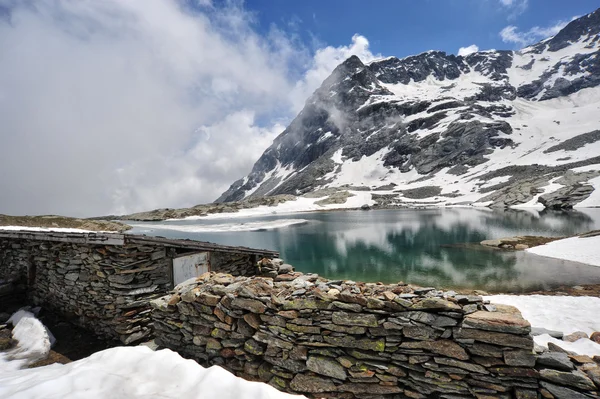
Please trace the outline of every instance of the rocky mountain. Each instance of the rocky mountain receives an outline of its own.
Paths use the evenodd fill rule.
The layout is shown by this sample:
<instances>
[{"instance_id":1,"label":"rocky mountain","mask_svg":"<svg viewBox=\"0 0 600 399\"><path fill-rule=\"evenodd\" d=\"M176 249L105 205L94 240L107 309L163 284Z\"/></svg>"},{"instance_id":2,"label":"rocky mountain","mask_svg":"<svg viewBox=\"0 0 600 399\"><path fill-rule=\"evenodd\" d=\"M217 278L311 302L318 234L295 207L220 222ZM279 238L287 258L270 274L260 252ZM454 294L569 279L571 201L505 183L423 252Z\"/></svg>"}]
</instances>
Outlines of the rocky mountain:
<instances>
[{"instance_id":1,"label":"rocky mountain","mask_svg":"<svg viewBox=\"0 0 600 399\"><path fill-rule=\"evenodd\" d=\"M369 191L372 205L474 204L498 207L542 205L553 208L600 205L600 9L570 23L555 36L518 51L489 50L460 57L435 50L401 59L391 57L366 64L354 55L338 66L307 101L304 108L257 161L249 175L235 182L216 202L227 202L279 194L303 195L316 192Z\"/></svg>"}]
</instances>

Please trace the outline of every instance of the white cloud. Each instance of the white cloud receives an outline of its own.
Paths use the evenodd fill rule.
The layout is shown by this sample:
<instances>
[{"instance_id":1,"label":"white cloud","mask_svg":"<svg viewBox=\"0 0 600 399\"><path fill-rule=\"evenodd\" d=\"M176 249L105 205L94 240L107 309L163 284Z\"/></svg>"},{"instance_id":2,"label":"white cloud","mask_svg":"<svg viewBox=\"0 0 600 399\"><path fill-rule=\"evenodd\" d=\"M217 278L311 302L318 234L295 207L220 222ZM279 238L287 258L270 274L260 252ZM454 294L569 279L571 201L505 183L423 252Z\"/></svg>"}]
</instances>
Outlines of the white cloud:
<instances>
[{"instance_id":1,"label":"white cloud","mask_svg":"<svg viewBox=\"0 0 600 399\"><path fill-rule=\"evenodd\" d=\"M571 21L578 17L574 17L569 21L559 21L553 25L546 27L535 26L527 31L520 31L516 26L510 25L503 28L499 34L503 41L507 43L513 43L521 46L525 46L555 35Z\"/></svg>"},{"instance_id":2,"label":"white cloud","mask_svg":"<svg viewBox=\"0 0 600 399\"><path fill-rule=\"evenodd\" d=\"M381 55L375 55L370 52L368 39L360 34L355 34L352 38L352 43L348 46L334 47L330 46L317 50L315 54L308 70L304 75L302 79L297 82L291 94L294 108L295 111L299 111L303 108L305 100L310 96L331 73L335 67L348 58L353 55L357 56L365 63L369 62L377 58L381 58Z\"/></svg>"},{"instance_id":3,"label":"white cloud","mask_svg":"<svg viewBox=\"0 0 600 399\"><path fill-rule=\"evenodd\" d=\"M500 4L502 8L508 11L508 19L513 20L526 11L529 5L529 0L499 0Z\"/></svg>"},{"instance_id":4,"label":"white cloud","mask_svg":"<svg viewBox=\"0 0 600 399\"><path fill-rule=\"evenodd\" d=\"M153 208L188 206L213 200L235 180L248 173L254 162L298 109L299 105L344 58L355 53L365 60L372 58L366 38L355 36L351 45L318 50L314 57L300 44L276 29L261 37L253 29L252 15L237 7L216 8L210 1L200 1L202 8L191 11L170 0L146 0L87 2L31 0L27 2L0 0L0 5L10 8L9 18L0 17L0 122L0 162L1 212L12 214L54 213L87 216L117 212L129 212Z\"/></svg>"},{"instance_id":5,"label":"white cloud","mask_svg":"<svg viewBox=\"0 0 600 399\"><path fill-rule=\"evenodd\" d=\"M479 47L477 45L473 44L472 45L465 47L463 47L459 48L458 52L458 56L466 56L468 55L479 51Z\"/></svg>"}]
</instances>

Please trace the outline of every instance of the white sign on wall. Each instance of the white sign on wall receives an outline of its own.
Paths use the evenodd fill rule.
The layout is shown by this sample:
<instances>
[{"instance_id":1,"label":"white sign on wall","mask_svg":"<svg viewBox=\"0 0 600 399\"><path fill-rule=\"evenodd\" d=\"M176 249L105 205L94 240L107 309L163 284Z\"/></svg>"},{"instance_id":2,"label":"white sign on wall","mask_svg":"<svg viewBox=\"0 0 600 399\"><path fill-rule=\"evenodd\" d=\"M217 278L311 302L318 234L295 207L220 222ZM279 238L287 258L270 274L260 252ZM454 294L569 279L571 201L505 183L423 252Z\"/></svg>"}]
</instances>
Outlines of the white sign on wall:
<instances>
[{"instance_id":1,"label":"white sign on wall","mask_svg":"<svg viewBox=\"0 0 600 399\"><path fill-rule=\"evenodd\" d=\"M177 285L191 278L195 278L209 271L209 252L201 252L179 257L173 259L173 275L174 285Z\"/></svg>"}]
</instances>

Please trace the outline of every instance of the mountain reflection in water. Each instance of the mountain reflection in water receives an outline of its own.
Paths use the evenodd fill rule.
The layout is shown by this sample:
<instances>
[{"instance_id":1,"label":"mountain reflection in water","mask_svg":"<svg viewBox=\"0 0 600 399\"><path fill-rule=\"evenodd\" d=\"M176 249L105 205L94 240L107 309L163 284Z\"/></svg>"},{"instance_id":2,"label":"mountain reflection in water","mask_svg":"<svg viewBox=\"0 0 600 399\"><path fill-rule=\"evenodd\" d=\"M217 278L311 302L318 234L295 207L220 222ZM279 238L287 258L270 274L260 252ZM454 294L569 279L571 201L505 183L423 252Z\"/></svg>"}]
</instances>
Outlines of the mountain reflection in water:
<instances>
[{"instance_id":1,"label":"mountain reflection in water","mask_svg":"<svg viewBox=\"0 0 600 399\"><path fill-rule=\"evenodd\" d=\"M187 238L227 244L280 250L282 258L300 271L317 273L328 278L390 283L400 281L415 284L449 288L470 288L491 291L524 291L549 288L560 285L600 283L600 267L591 266L532 255L522 251L512 252L487 249L477 245L465 246L456 244L477 243L483 240L520 235L562 236L600 229L600 209L565 212L549 211L493 211L488 209L453 208L448 209L323 212L264 216L266 217L173 221L148 224L135 222L136 226L132 232L178 238ZM261 221L272 225L275 219L303 219L308 222L276 229L253 231L240 231L240 224ZM231 231L223 233L223 224L231 223ZM219 225L219 232L210 232L210 225ZM201 232L193 232L195 224Z\"/></svg>"}]
</instances>

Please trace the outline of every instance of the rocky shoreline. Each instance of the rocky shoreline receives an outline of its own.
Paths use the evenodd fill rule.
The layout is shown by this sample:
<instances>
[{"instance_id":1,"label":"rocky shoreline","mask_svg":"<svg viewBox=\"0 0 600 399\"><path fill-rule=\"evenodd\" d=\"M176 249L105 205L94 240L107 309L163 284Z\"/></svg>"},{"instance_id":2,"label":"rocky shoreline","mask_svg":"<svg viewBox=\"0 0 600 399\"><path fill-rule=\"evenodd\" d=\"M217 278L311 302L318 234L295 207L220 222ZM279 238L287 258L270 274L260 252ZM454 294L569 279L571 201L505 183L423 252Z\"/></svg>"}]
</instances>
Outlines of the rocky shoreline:
<instances>
[{"instance_id":1,"label":"rocky shoreline","mask_svg":"<svg viewBox=\"0 0 600 399\"><path fill-rule=\"evenodd\" d=\"M34 228L62 228L77 229L91 231L116 232L123 232L131 229L133 227L120 222L100 219L96 220L88 219L83 219L54 215L26 216L13 216L0 214L0 226L14 226Z\"/></svg>"}]
</instances>

